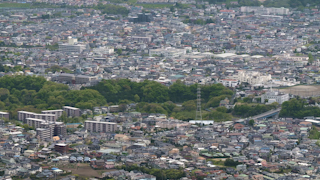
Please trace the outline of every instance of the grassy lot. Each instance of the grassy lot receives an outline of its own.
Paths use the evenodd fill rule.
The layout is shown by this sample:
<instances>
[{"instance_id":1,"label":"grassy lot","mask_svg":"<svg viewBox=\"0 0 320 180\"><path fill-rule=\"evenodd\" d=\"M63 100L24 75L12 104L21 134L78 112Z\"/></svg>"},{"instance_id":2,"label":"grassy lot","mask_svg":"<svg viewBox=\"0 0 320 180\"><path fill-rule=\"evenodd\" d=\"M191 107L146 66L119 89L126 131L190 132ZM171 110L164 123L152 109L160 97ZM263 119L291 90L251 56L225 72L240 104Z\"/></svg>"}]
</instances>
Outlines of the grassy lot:
<instances>
[{"instance_id":1,"label":"grassy lot","mask_svg":"<svg viewBox=\"0 0 320 180\"><path fill-rule=\"evenodd\" d=\"M72 174L76 174L80 176L81 177L101 177L102 173L109 171L112 171L112 169L108 170L95 170L91 168L89 164L84 163L80 163L79 166L80 167L77 167L77 163L72 163L74 164L62 165L58 166L58 168L59 168L66 171L71 170L72 172Z\"/></svg>"}]
</instances>

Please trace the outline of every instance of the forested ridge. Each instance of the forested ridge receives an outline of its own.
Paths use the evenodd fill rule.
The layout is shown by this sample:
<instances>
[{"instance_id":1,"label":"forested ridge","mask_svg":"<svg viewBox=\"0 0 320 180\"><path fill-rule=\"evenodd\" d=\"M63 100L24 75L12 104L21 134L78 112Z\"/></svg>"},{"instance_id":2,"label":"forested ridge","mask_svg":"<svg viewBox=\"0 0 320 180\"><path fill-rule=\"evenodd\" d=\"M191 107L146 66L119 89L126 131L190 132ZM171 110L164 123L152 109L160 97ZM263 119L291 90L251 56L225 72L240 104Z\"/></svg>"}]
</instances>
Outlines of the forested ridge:
<instances>
[{"instance_id":1,"label":"forested ridge","mask_svg":"<svg viewBox=\"0 0 320 180\"><path fill-rule=\"evenodd\" d=\"M127 79L113 80L103 80L95 86L87 87L80 90L69 90L68 86L49 81L42 77L28 76L5 76L0 78L0 111L9 111L12 119L17 119L17 111L22 110L34 112L41 112L41 110L61 109L64 105L77 107L81 109L93 109L93 107L107 106L118 104L121 111L126 111L126 105L133 103L135 104L136 111L148 113L159 113L182 120L190 120L195 118L196 104L196 94L198 84L188 86L179 80L175 83L168 87L154 81L133 82ZM233 116L242 117L249 117L269 110L276 107L276 105L252 104L245 102L238 102L234 109L228 109L224 107L219 107L220 101L226 99L232 99L233 91L221 84L214 84L210 85L201 85L201 94L203 114L203 119L208 119L218 121L223 121L232 120ZM69 122L76 122L81 119L65 119L62 121Z\"/></svg>"}]
</instances>

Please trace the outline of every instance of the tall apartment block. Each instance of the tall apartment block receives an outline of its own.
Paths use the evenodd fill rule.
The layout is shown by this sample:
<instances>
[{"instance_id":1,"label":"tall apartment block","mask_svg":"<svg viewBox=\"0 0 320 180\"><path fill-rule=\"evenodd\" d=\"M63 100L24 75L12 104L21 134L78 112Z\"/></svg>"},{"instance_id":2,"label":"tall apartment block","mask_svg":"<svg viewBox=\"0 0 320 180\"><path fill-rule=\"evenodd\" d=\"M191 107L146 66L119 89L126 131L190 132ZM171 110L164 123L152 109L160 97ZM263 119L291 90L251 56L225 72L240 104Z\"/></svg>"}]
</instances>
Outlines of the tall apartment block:
<instances>
[{"instance_id":1,"label":"tall apartment block","mask_svg":"<svg viewBox=\"0 0 320 180\"><path fill-rule=\"evenodd\" d=\"M85 121L85 129L90 132L115 132L117 129L117 124L115 123L109 122L93 121Z\"/></svg>"},{"instance_id":2,"label":"tall apartment block","mask_svg":"<svg viewBox=\"0 0 320 180\"><path fill-rule=\"evenodd\" d=\"M2 118L9 119L9 113L5 112L0 112L0 120Z\"/></svg>"},{"instance_id":3,"label":"tall apartment block","mask_svg":"<svg viewBox=\"0 0 320 180\"><path fill-rule=\"evenodd\" d=\"M54 131L55 125L52 123L47 123L45 122L40 124L40 128L36 128L36 132L40 139L43 140L51 140L54 135Z\"/></svg>"},{"instance_id":4,"label":"tall apartment block","mask_svg":"<svg viewBox=\"0 0 320 180\"><path fill-rule=\"evenodd\" d=\"M37 134L40 138L42 140L48 139L52 139L53 136L66 136L66 127L64 123L62 122L49 122L41 119L31 118L27 118L26 121L27 124L32 127L36 129Z\"/></svg>"},{"instance_id":5,"label":"tall apartment block","mask_svg":"<svg viewBox=\"0 0 320 180\"><path fill-rule=\"evenodd\" d=\"M81 116L81 113L79 108L72 107L68 106L63 106L63 112L64 110L69 118L69 116L76 117Z\"/></svg>"},{"instance_id":6,"label":"tall apartment block","mask_svg":"<svg viewBox=\"0 0 320 180\"><path fill-rule=\"evenodd\" d=\"M54 131L54 135L56 136L60 136L65 137L67 134L66 125L62 122L56 122L55 124Z\"/></svg>"}]
</instances>

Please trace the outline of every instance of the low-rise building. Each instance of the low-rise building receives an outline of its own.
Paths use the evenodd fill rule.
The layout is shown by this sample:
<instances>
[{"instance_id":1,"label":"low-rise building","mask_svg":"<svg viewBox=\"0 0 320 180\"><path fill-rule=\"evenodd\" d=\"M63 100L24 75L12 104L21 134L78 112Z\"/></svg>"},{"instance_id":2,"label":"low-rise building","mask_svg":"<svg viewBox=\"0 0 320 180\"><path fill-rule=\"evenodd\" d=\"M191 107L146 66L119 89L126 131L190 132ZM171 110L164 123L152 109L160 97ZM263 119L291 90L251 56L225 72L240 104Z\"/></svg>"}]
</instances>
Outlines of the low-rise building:
<instances>
[{"instance_id":1,"label":"low-rise building","mask_svg":"<svg viewBox=\"0 0 320 180\"><path fill-rule=\"evenodd\" d=\"M266 94L261 95L261 103L265 103L267 99L269 104L270 103L276 102L280 104L281 104L286 101L289 101L290 97L289 99L289 94L287 94L275 91L269 91L265 93Z\"/></svg>"}]
</instances>

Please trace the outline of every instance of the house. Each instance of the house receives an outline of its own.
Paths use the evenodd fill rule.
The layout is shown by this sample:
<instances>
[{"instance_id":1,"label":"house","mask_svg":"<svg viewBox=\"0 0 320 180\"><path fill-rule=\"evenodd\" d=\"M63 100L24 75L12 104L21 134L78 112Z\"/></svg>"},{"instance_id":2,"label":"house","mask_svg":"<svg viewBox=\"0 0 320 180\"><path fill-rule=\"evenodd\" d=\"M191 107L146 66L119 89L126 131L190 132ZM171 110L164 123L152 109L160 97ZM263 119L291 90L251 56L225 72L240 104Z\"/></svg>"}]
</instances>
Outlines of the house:
<instances>
[{"instance_id":1,"label":"house","mask_svg":"<svg viewBox=\"0 0 320 180\"><path fill-rule=\"evenodd\" d=\"M1 159L3 163L8 164L15 164L16 163L14 159L6 156L1 156Z\"/></svg>"},{"instance_id":2,"label":"house","mask_svg":"<svg viewBox=\"0 0 320 180\"><path fill-rule=\"evenodd\" d=\"M114 139L120 142L125 142L129 141L129 137L123 134L116 134L114 137Z\"/></svg>"},{"instance_id":3,"label":"house","mask_svg":"<svg viewBox=\"0 0 320 180\"><path fill-rule=\"evenodd\" d=\"M220 101L219 106L220 107L227 107L228 108L230 101L228 98L224 98L226 99Z\"/></svg>"},{"instance_id":4,"label":"house","mask_svg":"<svg viewBox=\"0 0 320 180\"><path fill-rule=\"evenodd\" d=\"M105 165L106 163L105 168L108 169L113 169L115 167L115 163L113 162L106 162Z\"/></svg>"}]
</instances>

